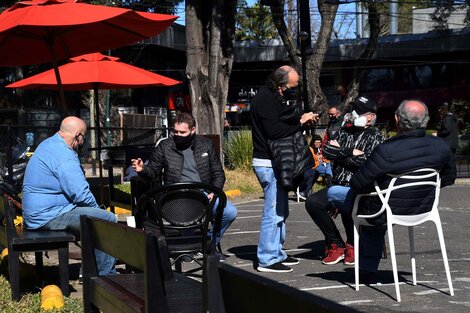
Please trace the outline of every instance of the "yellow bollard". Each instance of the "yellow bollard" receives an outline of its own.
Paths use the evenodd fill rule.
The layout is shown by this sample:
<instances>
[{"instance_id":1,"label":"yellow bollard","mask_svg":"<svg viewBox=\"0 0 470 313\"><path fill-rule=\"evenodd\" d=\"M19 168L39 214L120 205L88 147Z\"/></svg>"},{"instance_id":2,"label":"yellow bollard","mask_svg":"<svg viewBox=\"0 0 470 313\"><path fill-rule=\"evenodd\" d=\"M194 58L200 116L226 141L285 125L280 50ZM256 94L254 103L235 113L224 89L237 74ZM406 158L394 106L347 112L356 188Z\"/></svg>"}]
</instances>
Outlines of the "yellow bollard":
<instances>
[{"instance_id":1,"label":"yellow bollard","mask_svg":"<svg viewBox=\"0 0 470 313\"><path fill-rule=\"evenodd\" d=\"M0 256L0 261L2 261L7 255L8 257L8 248L4 248L1 253Z\"/></svg>"},{"instance_id":2,"label":"yellow bollard","mask_svg":"<svg viewBox=\"0 0 470 313\"><path fill-rule=\"evenodd\" d=\"M64 298L61 290L58 286L54 285L49 285L45 287L44 287L41 292L41 309L48 310L57 309L61 309L64 305Z\"/></svg>"}]
</instances>

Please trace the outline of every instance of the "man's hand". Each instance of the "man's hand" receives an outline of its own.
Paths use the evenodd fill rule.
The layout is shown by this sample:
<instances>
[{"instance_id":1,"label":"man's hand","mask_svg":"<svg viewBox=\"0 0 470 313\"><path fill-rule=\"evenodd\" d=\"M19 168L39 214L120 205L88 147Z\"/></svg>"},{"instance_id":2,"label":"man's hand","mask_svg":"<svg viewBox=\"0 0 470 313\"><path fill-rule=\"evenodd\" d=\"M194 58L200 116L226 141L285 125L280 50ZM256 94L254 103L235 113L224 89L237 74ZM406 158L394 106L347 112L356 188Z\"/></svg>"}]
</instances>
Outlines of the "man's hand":
<instances>
[{"instance_id":1,"label":"man's hand","mask_svg":"<svg viewBox=\"0 0 470 313\"><path fill-rule=\"evenodd\" d=\"M337 140L330 140L328 143L329 145L337 147L340 147L339 142L338 144Z\"/></svg>"},{"instance_id":2,"label":"man's hand","mask_svg":"<svg viewBox=\"0 0 470 313\"><path fill-rule=\"evenodd\" d=\"M335 219L337 216L339 212L339 210L333 206L331 205L329 209L329 215L333 218Z\"/></svg>"},{"instance_id":3,"label":"man's hand","mask_svg":"<svg viewBox=\"0 0 470 313\"><path fill-rule=\"evenodd\" d=\"M353 152L353 156L359 156L364 154L364 153L363 151L358 149L354 149Z\"/></svg>"},{"instance_id":4,"label":"man's hand","mask_svg":"<svg viewBox=\"0 0 470 313\"><path fill-rule=\"evenodd\" d=\"M209 201L213 201L212 200L214 196L214 193L211 193L207 195L207 196L209 200Z\"/></svg>"},{"instance_id":5,"label":"man's hand","mask_svg":"<svg viewBox=\"0 0 470 313\"><path fill-rule=\"evenodd\" d=\"M310 123L315 123L318 121L319 117L319 115L315 113L311 112L307 112L309 113L305 113L301 116L300 121L301 125L307 124Z\"/></svg>"},{"instance_id":6,"label":"man's hand","mask_svg":"<svg viewBox=\"0 0 470 313\"><path fill-rule=\"evenodd\" d=\"M144 164L141 158L137 158L139 159L131 159L132 166L133 170L137 172L138 173L142 172L144 167Z\"/></svg>"}]
</instances>

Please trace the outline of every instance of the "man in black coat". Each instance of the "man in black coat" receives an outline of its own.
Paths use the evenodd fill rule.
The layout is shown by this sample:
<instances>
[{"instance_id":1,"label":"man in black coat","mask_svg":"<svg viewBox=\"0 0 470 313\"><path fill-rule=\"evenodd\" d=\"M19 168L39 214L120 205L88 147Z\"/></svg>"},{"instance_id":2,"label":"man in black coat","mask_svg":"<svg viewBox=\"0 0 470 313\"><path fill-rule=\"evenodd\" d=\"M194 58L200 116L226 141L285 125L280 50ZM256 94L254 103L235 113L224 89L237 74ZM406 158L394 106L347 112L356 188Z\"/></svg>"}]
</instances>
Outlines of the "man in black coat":
<instances>
[{"instance_id":1,"label":"man in black coat","mask_svg":"<svg viewBox=\"0 0 470 313\"><path fill-rule=\"evenodd\" d=\"M354 174L351 180L352 189L356 193L368 193L374 190L374 181L377 181L380 187L386 189L391 179L387 174L400 174L423 168L432 168L440 171L441 181L441 188L454 183L456 175L455 163L452 152L449 146L442 138L426 135L425 128L429 119L428 110L425 104L416 100L405 100L400 105L395 113L398 135L393 137L378 145L359 171ZM362 227L360 241L360 257L359 264L361 269L366 275L377 271L383 248L383 237L385 233L385 227ZM429 202L432 204L433 193L426 194L417 190L416 197L401 197L399 191L389 200L400 215L423 213L430 210ZM382 205L377 197L368 197L367 201L360 203L359 213L370 214L378 211ZM375 224L384 224L384 218L375 220Z\"/></svg>"},{"instance_id":2,"label":"man in black coat","mask_svg":"<svg viewBox=\"0 0 470 313\"><path fill-rule=\"evenodd\" d=\"M225 181L225 174L218 155L213 145L211 140L205 137L195 135L196 129L196 122L193 116L188 113L179 113L173 120L173 137L163 140L158 144L149 160L145 166L141 158L131 160L133 169L140 175L152 179L158 178L162 170L164 170L166 184L170 184L182 182L202 182L222 189ZM220 235L217 239L218 244L223 234L237 216L237 210L233 204L228 201L224 210ZM211 199L211 194L207 196Z\"/></svg>"}]
</instances>

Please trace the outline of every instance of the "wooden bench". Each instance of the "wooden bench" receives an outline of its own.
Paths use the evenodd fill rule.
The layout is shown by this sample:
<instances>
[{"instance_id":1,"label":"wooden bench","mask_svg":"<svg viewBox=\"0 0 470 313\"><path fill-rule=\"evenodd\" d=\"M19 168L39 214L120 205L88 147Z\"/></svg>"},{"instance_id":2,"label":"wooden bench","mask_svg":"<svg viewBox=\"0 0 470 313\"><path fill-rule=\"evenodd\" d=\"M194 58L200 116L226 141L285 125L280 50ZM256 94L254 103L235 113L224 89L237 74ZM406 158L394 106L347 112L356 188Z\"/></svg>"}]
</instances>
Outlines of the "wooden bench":
<instances>
[{"instance_id":1,"label":"wooden bench","mask_svg":"<svg viewBox=\"0 0 470 313\"><path fill-rule=\"evenodd\" d=\"M35 252L36 270L39 278L42 279L44 274L43 259L43 251L57 250L59 258L59 268L60 286L62 293L66 296L70 295L69 286L69 271L68 267L69 251L69 243L76 240L73 234L63 231L26 230L21 226L14 226L14 220L16 217L15 209L12 203L0 194L0 243L8 247L9 257L8 261L10 284L11 284L12 300L20 300L20 263L19 258L21 253L26 252Z\"/></svg>"},{"instance_id":2,"label":"wooden bench","mask_svg":"<svg viewBox=\"0 0 470 313\"><path fill-rule=\"evenodd\" d=\"M83 290L84 312L133 312L165 313L170 312L202 312L203 301L202 294L202 284L177 273L171 272L167 249L163 237L157 237L149 232L119 224L82 216L81 221L82 254L83 266ZM94 254L94 249L98 249L115 257L120 261L134 270L122 274L102 276L98 275Z\"/></svg>"},{"instance_id":3,"label":"wooden bench","mask_svg":"<svg viewBox=\"0 0 470 313\"><path fill-rule=\"evenodd\" d=\"M211 255L207 257L205 270L206 270L205 280L206 288L208 288L208 311L220 313L280 313L293 312L298 313L327 312L359 312L359 311L304 291L299 290L294 288L267 278L249 272L228 264L219 262L217 256Z\"/></svg>"}]
</instances>

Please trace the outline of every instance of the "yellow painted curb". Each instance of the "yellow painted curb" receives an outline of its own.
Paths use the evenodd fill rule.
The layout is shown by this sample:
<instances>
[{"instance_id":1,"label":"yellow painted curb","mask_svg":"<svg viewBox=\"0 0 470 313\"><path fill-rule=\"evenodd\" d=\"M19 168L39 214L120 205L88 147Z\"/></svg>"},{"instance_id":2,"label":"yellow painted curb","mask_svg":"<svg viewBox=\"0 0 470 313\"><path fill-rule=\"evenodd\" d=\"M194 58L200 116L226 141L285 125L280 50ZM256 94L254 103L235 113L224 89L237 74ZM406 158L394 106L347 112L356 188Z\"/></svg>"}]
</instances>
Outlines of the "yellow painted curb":
<instances>
[{"instance_id":1,"label":"yellow painted curb","mask_svg":"<svg viewBox=\"0 0 470 313\"><path fill-rule=\"evenodd\" d=\"M114 213L117 214L127 214L131 215L132 214L131 210L130 210L123 208L119 207L115 207L114 209ZM110 207L109 208L108 206L107 211L110 211Z\"/></svg>"},{"instance_id":2,"label":"yellow painted curb","mask_svg":"<svg viewBox=\"0 0 470 313\"><path fill-rule=\"evenodd\" d=\"M232 197L236 197L241 195L241 191L238 189L233 189L235 190L231 190L225 191L226 196L232 198Z\"/></svg>"}]
</instances>

